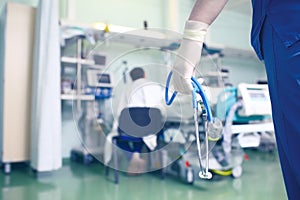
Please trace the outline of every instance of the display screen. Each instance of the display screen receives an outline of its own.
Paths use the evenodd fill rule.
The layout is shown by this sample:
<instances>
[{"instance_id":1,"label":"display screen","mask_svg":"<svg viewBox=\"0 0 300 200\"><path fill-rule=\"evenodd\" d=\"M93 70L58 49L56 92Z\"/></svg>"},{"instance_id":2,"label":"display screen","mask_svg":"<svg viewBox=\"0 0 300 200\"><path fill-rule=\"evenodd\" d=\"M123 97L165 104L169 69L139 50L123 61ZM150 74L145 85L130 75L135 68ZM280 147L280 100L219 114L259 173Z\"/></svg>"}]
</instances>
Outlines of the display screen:
<instances>
[{"instance_id":1,"label":"display screen","mask_svg":"<svg viewBox=\"0 0 300 200\"><path fill-rule=\"evenodd\" d=\"M248 92L249 95L252 100L265 101L267 99L264 92L261 88L247 88Z\"/></svg>"},{"instance_id":2,"label":"display screen","mask_svg":"<svg viewBox=\"0 0 300 200\"><path fill-rule=\"evenodd\" d=\"M251 99L256 100L266 100L266 97L264 93L256 93L253 92L249 93L249 94L251 98Z\"/></svg>"},{"instance_id":3,"label":"display screen","mask_svg":"<svg viewBox=\"0 0 300 200\"><path fill-rule=\"evenodd\" d=\"M110 78L109 74L98 74L98 83L110 83L111 81L110 82Z\"/></svg>"}]
</instances>

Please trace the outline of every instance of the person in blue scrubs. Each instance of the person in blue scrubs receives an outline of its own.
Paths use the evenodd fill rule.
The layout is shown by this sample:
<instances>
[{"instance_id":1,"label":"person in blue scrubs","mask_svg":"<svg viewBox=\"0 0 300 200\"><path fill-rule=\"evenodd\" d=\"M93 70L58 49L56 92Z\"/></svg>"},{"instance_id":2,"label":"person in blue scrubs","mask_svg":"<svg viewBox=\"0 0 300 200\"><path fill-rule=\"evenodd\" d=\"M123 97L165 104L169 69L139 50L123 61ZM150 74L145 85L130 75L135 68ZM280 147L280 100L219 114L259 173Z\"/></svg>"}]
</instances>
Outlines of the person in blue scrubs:
<instances>
[{"instance_id":1,"label":"person in blue scrubs","mask_svg":"<svg viewBox=\"0 0 300 200\"><path fill-rule=\"evenodd\" d=\"M251 43L259 59L264 60L268 79L269 90L272 104L272 110L274 126L280 160L287 193L289 199L300 199L300 95L300 0L252 0L253 14L251 37ZM209 26L215 19L222 10L228 0L197 0L193 8L189 18L185 25L185 28L181 45L178 52L180 59L176 60L172 69L173 73L173 84L176 91L183 93L191 93L192 87L190 79L194 72L194 70L200 60L200 55L206 32Z\"/></svg>"}]
</instances>

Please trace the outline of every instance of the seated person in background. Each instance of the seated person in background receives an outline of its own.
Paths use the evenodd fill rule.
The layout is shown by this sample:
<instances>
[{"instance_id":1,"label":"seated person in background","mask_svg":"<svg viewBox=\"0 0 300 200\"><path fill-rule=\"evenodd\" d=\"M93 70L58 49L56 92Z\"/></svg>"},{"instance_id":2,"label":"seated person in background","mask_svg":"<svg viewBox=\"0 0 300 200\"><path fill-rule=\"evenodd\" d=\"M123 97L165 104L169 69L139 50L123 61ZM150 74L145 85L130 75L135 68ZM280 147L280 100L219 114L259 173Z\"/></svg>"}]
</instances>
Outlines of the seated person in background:
<instances>
[{"instance_id":1,"label":"seated person in background","mask_svg":"<svg viewBox=\"0 0 300 200\"><path fill-rule=\"evenodd\" d=\"M107 138L105 146L104 160L104 164L108 164L111 158L111 138L117 134L118 122L119 116L122 110L127 107L154 107L159 108L162 112L164 103L163 100L163 96L164 88L157 83L153 82L146 79L146 75L144 70L140 67L136 67L130 71L130 76L133 82L123 91L119 100L119 104L117 114L114 119L114 123L112 131ZM129 165L128 172L136 172L141 171L145 166L145 161L139 157L139 153L136 152L131 155L130 153L131 160ZM156 146L156 135L149 135L151 136L144 137L143 140L145 144L150 150L154 150Z\"/></svg>"}]
</instances>

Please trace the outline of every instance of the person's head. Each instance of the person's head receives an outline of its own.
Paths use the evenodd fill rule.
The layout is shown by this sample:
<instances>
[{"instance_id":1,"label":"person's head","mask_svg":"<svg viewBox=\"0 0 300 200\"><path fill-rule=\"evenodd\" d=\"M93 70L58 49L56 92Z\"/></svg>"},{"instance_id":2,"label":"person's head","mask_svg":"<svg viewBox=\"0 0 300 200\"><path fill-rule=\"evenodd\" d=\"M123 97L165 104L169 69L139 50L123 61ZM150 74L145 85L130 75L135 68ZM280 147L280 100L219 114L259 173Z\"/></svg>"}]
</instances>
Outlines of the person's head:
<instances>
[{"instance_id":1,"label":"person's head","mask_svg":"<svg viewBox=\"0 0 300 200\"><path fill-rule=\"evenodd\" d=\"M130 76L132 80L133 81L134 81L141 78L145 78L145 74L144 70L140 67L136 67L130 71Z\"/></svg>"}]
</instances>

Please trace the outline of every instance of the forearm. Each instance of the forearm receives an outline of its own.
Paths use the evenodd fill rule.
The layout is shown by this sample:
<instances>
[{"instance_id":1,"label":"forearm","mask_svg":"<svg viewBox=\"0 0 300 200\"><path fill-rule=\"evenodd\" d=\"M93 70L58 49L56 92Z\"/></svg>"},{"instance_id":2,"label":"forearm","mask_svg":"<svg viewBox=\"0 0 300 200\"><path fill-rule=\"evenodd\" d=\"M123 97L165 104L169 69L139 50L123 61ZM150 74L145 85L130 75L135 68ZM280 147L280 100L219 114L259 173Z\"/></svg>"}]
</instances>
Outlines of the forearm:
<instances>
[{"instance_id":1,"label":"forearm","mask_svg":"<svg viewBox=\"0 0 300 200\"><path fill-rule=\"evenodd\" d=\"M197 0L195 4L189 17L189 20L198 21L203 22L209 25L213 22L222 10L226 4L228 0Z\"/></svg>"},{"instance_id":2,"label":"forearm","mask_svg":"<svg viewBox=\"0 0 300 200\"><path fill-rule=\"evenodd\" d=\"M183 36L180 47L178 51L178 56L175 61L172 69L173 73L173 85L175 90L182 93L186 94L190 94L193 89L192 85L190 80L194 73L195 67L199 64L204 41L209 26L216 18L222 10L226 4L228 0L197 0L187 21L185 25Z\"/></svg>"}]
</instances>

